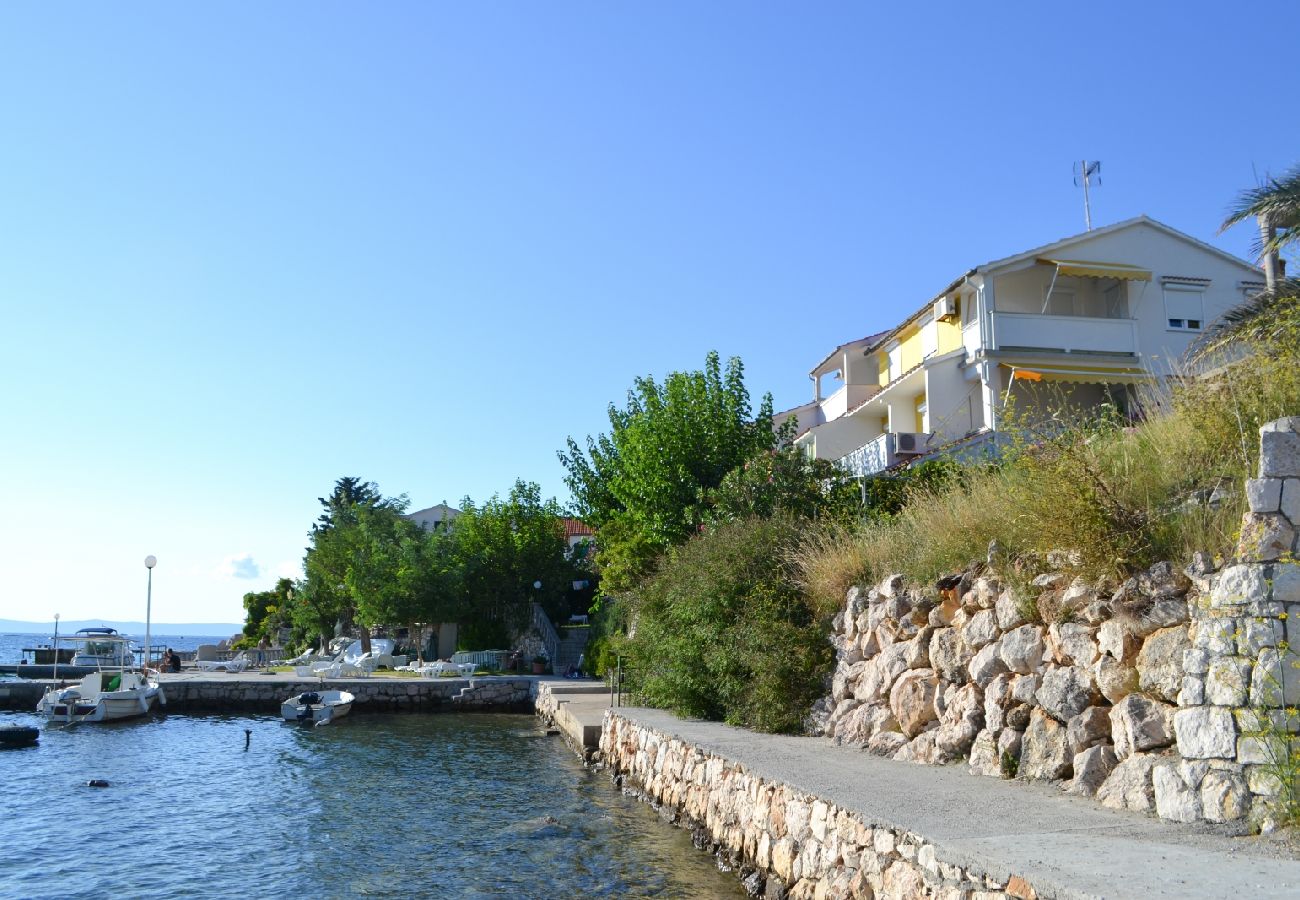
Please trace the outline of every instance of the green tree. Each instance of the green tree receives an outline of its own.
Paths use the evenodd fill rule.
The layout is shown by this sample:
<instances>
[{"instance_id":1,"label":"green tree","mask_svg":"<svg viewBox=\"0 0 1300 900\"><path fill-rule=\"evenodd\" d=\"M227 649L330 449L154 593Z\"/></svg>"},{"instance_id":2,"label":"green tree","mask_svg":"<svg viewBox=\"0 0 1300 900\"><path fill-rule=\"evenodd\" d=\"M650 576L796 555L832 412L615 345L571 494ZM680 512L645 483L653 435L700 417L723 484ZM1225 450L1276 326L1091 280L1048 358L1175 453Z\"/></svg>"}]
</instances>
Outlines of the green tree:
<instances>
[{"instance_id":1,"label":"green tree","mask_svg":"<svg viewBox=\"0 0 1300 900\"><path fill-rule=\"evenodd\" d=\"M375 484L351 476L337 480L330 496L319 500L324 510L310 531L311 544L304 557L305 582L294 615L296 623L328 640L336 627L353 622L357 617L357 597L374 588L386 556L382 551L376 556L376 538L380 521L400 517L407 504L406 497L384 498ZM373 517L368 533L361 525L362 517ZM369 630L362 630L363 648L369 649Z\"/></svg>"},{"instance_id":2,"label":"green tree","mask_svg":"<svg viewBox=\"0 0 1300 900\"><path fill-rule=\"evenodd\" d=\"M831 461L811 458L794 446L787 444L774 450L757 454L727 474L717 488L703 491L701 509L697 517L707 523L715 524L755 517L768 519L780 512L800 519L841 521L846 522L856 519L861 506L860 489L855 480Z\"/></svg>"},{"instance_id":3,"label":"green tree","mask_svg":"<svg viewBox=\"0 0 1300 900\"><path fill-rule=\"evenodd\" d=\"M561 520L562 510L554 499L542 501L538 484L517 480L504 500L495 494L481 506L467 498L450 534L468 633L504 635L527 624L530 602L537 601L554 620L568 614L568 599L576 570L569 558Z\"/></svg>"},{"instance_id":4,"label":"green tree","mask_svg":"<svg viewBox=\"0 0 1300 900\"><path fill-rule=\"evenodd\" d=\"M703 371L670 373L661 385L651 377L636 378L624 409L609 406L610 434L588 439L585 452L571 437L560 455L577 514L598 529L598 542L607 554L617 552L603 528L618 518L621 532L660 550L689 537L698 525L698 510L702 493L718 487L727 474L760 451L775 447L770 396L764 396L757 415L752 415L740 358L729 359L724 373L717 352L710 352Z\"/></svg>"},{"instance_id":5,"label":"green tree","mask_svg":"<svg viewBox=\"0 0 1300 900\"><path fill-rule=\"evenodd\" d=\"M242 599L246 615L244 629L245 638L254 646L263 639L274 644L280 628L292 624L292 613L295 583L290 578L280 578L272 590L246 593Z\"/></svg>"}]
</instances>

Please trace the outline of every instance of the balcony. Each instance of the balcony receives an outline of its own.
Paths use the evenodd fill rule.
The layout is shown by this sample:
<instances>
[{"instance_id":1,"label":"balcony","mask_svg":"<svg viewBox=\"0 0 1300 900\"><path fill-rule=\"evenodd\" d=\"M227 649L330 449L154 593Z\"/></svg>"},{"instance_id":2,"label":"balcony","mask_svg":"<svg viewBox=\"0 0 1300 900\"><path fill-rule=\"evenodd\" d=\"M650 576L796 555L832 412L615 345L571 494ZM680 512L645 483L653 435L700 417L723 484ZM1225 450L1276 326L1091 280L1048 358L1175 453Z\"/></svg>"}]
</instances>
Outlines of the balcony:
<instances>
[{"instance_id":1,"label":"balcony","mask_svg":"<svg viewBox=\"0 0 1300 900\"><path fill-rule=\"evenodd\" d=\"M1102 353L1112 355L1137 355L1137 320L1128 319L1041 315L1029 313L994 312L992 316L993 328L993 348L1000 350L1039 350Z\"/></svg>"},{"instance_id":2,"label":"balcony","mask_svg":"<svg viewBox=\"0 0 1300 900\"><path fill-rule=\"evenodd\" d=\"M885 433L836 460L838 465L856 477L867 477L878 473L907 460L922 455L928 451L933 436L925 433Z\"/></svg>"},{"instance_id":3,"label":"balcony","mask_svg":"<svg viewBox=\"0 0 1300 900\"><path fill-rule=\"evenodd\" d=\"M819 402L825 421L831 421L845 415L851 410L857 407L880 391L879 384L846 384Z\"/></svg>"}]
</instances>

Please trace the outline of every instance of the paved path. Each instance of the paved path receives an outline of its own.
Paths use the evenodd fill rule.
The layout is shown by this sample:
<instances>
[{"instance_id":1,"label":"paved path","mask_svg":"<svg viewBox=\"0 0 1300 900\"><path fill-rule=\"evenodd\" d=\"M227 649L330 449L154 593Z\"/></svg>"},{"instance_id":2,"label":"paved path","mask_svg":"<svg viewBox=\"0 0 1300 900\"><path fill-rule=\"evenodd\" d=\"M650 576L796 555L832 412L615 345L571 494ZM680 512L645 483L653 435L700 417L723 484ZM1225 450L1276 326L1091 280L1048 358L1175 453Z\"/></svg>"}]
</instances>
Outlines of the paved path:
<instances>
[{"instance_id":1,"label":"paved path","mask_svg":"<svg viewBox=\"0 0 1300 900\"><path fill-rule=\"evenodd\" d=\"M1109 810L1045 784L1015 784L969 774L963 766L933 767L882 759L856 749L834 746L824 739L765 735L714 723L681 720L663 711L623 708L620 715L742 764L759 776L785 783L856 812L868 824L912 831L935 845L939 860L984 872L1005 882L1012 873L1023 876L1044 896L1123 898L1300 898L1300 861L1277 839L1232 838L1210 827L1176 825L1138 814Z\"/></svg>"}]
</instances>

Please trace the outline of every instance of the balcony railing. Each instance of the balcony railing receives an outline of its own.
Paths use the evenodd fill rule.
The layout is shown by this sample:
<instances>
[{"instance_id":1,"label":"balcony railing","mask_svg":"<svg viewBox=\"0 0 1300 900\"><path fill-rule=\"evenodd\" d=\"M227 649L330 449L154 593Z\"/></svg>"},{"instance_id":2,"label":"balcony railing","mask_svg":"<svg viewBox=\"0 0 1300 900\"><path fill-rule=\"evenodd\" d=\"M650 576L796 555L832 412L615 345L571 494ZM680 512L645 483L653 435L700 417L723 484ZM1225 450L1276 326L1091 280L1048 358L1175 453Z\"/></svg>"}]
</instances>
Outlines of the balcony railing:
<instances>
[{"instance_id":1,"label":"balcony railing","mask_svg":"<svg viewBox=\"0 0 1300 900\"><path fill-rule=\"evenodd\" d=\"M1040 315L1028 313L994 312L992 316L993 324L993 342L996 349L1018 348L1120 354L1137 354L1137 320L1065 316Z\"/></svg>"},{"instance_id":2,"label":"balcony railing","mask_svg":"<svg viewBox=\"0 0 1300 900\"><path fill-rule=\"evenodd\" d=\"M885 470L907 459L922 455L929 450L932 435L924 433L885 433L835 461L838 465L856 477L867 477Z\"/></svg>"}]
</instances>

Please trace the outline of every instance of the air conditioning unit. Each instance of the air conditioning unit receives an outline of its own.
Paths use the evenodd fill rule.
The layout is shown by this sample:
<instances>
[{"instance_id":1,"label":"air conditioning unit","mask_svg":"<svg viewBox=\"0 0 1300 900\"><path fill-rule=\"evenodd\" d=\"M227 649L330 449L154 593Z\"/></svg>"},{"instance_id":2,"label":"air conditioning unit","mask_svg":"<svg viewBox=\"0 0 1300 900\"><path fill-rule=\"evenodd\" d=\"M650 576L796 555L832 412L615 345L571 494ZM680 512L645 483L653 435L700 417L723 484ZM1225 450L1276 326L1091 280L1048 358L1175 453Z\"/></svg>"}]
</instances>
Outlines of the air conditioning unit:
<instances>
[{"instance_id":1,"label":"air conditioning unit","mask_svg":"<svg viewBox=\"0 0 1300 900\"><path fill-rule=\"evenodd\" d=\"M941 320L956 318L958 312L956 298L949 296L944 296L933 303L933 318Z\"/></svg>"},{"instance_id":2,"label":"air conditioning unit","mask_svg":"<svg viewBox=\"0 0 1300 900\"><path fill-rule=\"evenodd\" d=\"M895 454L900 455L917 455L925 453L929 435L922 433L896 433L895 438Z\"/></svg>"}]
</instances>

